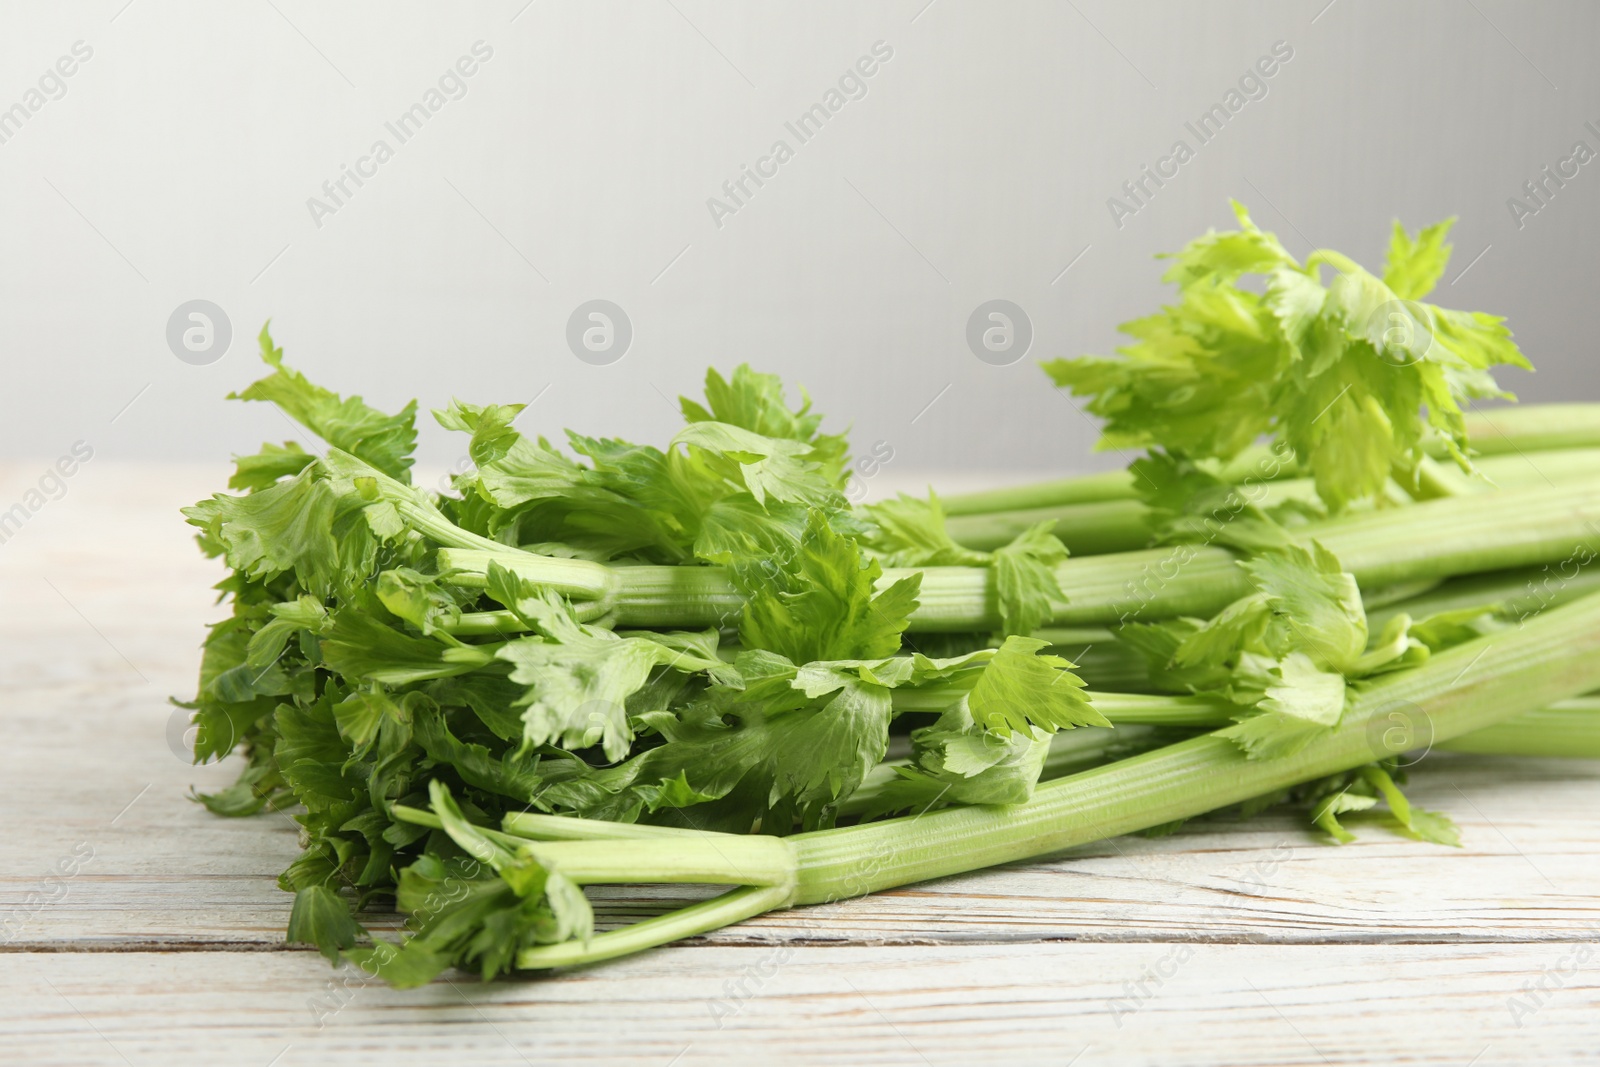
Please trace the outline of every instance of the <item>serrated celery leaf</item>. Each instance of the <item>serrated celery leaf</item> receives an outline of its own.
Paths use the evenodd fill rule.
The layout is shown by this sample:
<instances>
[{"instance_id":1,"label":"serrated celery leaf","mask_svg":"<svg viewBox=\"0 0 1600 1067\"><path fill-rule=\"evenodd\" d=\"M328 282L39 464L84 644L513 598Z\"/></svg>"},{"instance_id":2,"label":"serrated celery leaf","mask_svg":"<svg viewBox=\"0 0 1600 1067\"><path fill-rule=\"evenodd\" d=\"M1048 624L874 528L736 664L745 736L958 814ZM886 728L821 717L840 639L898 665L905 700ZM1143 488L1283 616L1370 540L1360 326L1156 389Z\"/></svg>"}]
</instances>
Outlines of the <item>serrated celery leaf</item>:
<instances>
[{"instance_id":1,"label":"serrated celery leaf","mask_svg":"<svg viewBox=\"0 0 1600 1067\"><path fill-rule=\"evenodd\" d=\"M331 445L356 456L394 478L408 483L416 439L414 399L395 415L387 415L365 404L359 396L344 398L307 380L302 374L284 365L282 349L274 346L268 326L263 326L259 338L262 360L273 368L273 373L229 398L271 402Z\"/></svg>"},{"instance_id":2,"label":"serrated celery leaf","mask_svg":"<svg viewBox=\"0 0 1600 1067\"><path fill-rule=\"evenodd\" d=\"M1048 731L1079 726L1110 726L1109 722L1093 708L1083 690L1084 682L1071 672L1072 663L1058 656L1039 653L1050 644L1038 638L1008 637L985 668L968 697L973 720L990 729L1029 733L1034 725Z\"/></svg>"}]
</instances>

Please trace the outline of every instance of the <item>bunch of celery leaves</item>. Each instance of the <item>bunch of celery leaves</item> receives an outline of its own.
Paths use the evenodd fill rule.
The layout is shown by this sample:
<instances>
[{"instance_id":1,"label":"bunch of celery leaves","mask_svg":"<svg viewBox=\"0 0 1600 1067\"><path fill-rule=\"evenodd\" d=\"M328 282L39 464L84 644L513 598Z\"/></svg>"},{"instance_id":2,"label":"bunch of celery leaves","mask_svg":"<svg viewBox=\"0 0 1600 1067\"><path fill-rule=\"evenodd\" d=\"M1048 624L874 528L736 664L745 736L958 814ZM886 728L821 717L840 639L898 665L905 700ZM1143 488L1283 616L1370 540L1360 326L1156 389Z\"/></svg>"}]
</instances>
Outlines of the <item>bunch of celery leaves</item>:
<instances>
[{"instance_id":1,"label":"bunch of celery leaves","mask_svg":"<svg viewBox=\"0 0 1600 1067\"><path fill-rule=\"evenodd\" d=\"M1327 841L1347 841L1358 821L1433 843L1457 842L1448 817L1411 806L1400 790L1407 753L1436 746L1488 753L1600 755L1600 634L1600 598L1587 565L1600 550L1600 405L1464 411L1502 393L1490 368L1528 365L1498 317L1423 303L1449 259L1448 222L1411 235L1397 225L1381 277L1328 250L1298 262L1236 206L1239 229L1205 235L1170 257L1176 303L1122 328L1134 340L1115 357L1054 360L1043 368L1105 422L1103 447L1141 451L1128 470L941 500L932 494L852 507L848 447L808 405L790 408L777 378L745 368L707 375L704 402L682 400L685 427L663 448L568 433L565 450L513 427L521 406L453 403L434 418L469 437L474 468L442 495L410 485L416 403L392 415L318 387L287 366L264 328L260 346L271 373L236 396L275 404L327 444L315 454L289 442L237 459L229 490L185 510L205 553L224 559L231 616L211 627L193 702L197 762L240 753L246 764L235 786L197 798L221 816L285 810L302 826L302 853L279 878L295 896L288 935L406 987L458 966L483 975L596 962L777 910L1041 855L1126 832L1163 832L1204 813L1297 805ZM597 933L585 884L691 883L730 888L677 910ZM359 916L405 914L399 936L368 933Z\"/></svg>"}]
</instances>

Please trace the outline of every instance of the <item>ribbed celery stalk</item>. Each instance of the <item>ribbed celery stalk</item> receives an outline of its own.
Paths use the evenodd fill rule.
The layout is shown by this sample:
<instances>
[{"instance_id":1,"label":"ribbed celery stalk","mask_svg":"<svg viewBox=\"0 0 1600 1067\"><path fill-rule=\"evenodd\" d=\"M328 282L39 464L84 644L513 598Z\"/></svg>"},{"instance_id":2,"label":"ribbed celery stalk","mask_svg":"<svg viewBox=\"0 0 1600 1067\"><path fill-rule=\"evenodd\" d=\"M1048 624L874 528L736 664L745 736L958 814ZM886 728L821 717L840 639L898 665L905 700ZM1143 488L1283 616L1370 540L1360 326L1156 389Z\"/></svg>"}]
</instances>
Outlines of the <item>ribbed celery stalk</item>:
<instances>
[{"instance_id":1,"label":"ribbed celery stalk","mask_svg":"<svg viewBox=\"0 0 1600 1067\"><path fill-rule=\"evenodd\" d=\"M1600 554L1600 480L1591 480L1435 500L1327 521L1310 531L1367 588L1562 561L1577 553ZM609 566L577 560L556 560L488 542L472 534L428 531L447 547L438 552L441 567L456 569L458 582L481 581L491 559L529 579L595 597L595 612L607 612L615 625L625 627L699 627L736 621L743 599L721 568L688 566ZM1057 579L1067 598L1052 611L1055 626L1096 626L1135 618L1154 619L1182 614L1207 616L1248 591L1233 553L1219 547L1180 545L1111 555L1069 559L1057 567ZM910 620L912 632L984 631L1000 623L990 571L985 568L936 567L923 569L919 607ZM886 585L914 572L889 569L880 581Z\"/></svg>"},{"instance_id":2,"label":"ribbed celery stalk","mask_svg":"<svg viewBox=\"0 0 1600 1067\"><path fill-rule=\"evenodd\" d=\"M1487 754L1600 757L1600 696L1590 695L1515 716L1486 730L1471 732L1443 746L1455 750ZM1051 759L1056 758L1057 747L1063 749L1062 759L1082 759L1079 746L1091 743L1085 739L1104 733L1103 744L1109 746L1128 739L1130 731L1150 727L1208 730L1228 725L1240 709L1236 704L1205 696L1148 694L1127 692L1091 691L1087 693L1095 710L1116 726L1115 730L1088 728L1060 731L1052 738ZM963 690L931 687L893 691L892 700L896 713L943 711L963 695ZM892 769L895 760L881 766Z\"/></svg>"},{"instance_id":3,"label":"ribbed celery stalk","mask_svg":"<svg viewBox=\"0 0 1600 1067\"><path fill-rule=\"evenodd\" d=\"M1136 499L1138 494L1133 476L1125 468L1111 471L1073 476L1017 486L953 495L941 498L946 514L952 517L1023 509Z\"/></svg>"},{"instance_id":4,"label":"ribbed celery stalk","mask_svg":"<svg viewBox=\"0 0 1600 1067\"><path fill-rule=\"evenodd\" d=\"M1587 696L1558 702L1546 708L1518 715L1505 721L1443 743L1440 747L1466 753L1600 759L1600 697Z\"/></svg>"},{"instance_id":5,"label":"ribbed celery stalk","mask_svg":"<svg viewBox=\"0 0 1600 1067\"><path fill-rule=\"evenodd\" d=\"M1149 511L1139 499L1123 498L1072 502L1042 506L999 508L981 511L973 507L947 519L947 528L952 538L970 548L985 550L1000 547L1039 522L1054 522L1054 532L1074 555L1089 555L1132 550L1149 544L1153 527ZM1423 467L1429 497L1466 494L1587 479L1600 472L1600 449L1584 448L1487 456L1475 464L1481 477L1468 476L1452 464L1425 460ZM1314 483L1305 477L1266 480L1257 472L1251 483L1250 500L1259 506L1271 506L1292 499L1310 501L1315 499ZM1398 490L1392 496L1403 499Z\"/></svg>"},{"instance_id":6,"label":"ribbed celery stalk","mask_svg":"<svg viewBox=\"0 0 1600 1067\"><path fill-rule=\"evenodd\" d=\"M1406 613L1415 621L1448 611L1471 609L1494 610L1505 621L1525 618L1600 589L1600 568L1582 547L1574 554L1546 565L1458 577L1439 582L1419 583L1423 588L1414 592L1407 586L1392 586L1364 591L1369 633L1377 635L1396 614ZM1114 692L1141 692L1150 689L1148 665L1142 654L1118 641L1111 629L1047 627L1032 635L1050 642L1056 651L1076 663L1076 672L1092 689Z\"/></svg>"},{"instance_id":7,"label":"ribbed celery stalk","mask_svg":"<svg viewBox=\"0 0 1600 1067\"><path fill-rule=\"evenodd\" d=\"M1137 499L1119 499L1030 508L1001 510L949 517L945 525L951 537L963 546L981 550L991 550L1007 544L1020 534L1041 522L1053 522L1053 531L1073 556L1095 555L1144 547L1150 543L1154 529L1149 508Z\"/></svg>"},{"instance_id":8,"label":"ribbed celery stalk","mask_svg":"<svg viewBox=\"0 0 1600 1067\"><path fill-rule=\"evenodd\" d=\"M752 886L691 908L580 941L527 949L517 960L526 969L597 961L737 921L756 910L830 901L1042 855L1202 814L1389 756L1390 724L1398 714L1439 743L1600 687L1600 596L1589 596L1541 615L1515 631L1486 636L1439 655L1414 670L1397 672L1354 690L1339 726L1291 756L1251 761L1227 738L1210 733L1042 785L1028 803L1013 806L965 807L783 838L679 832L685 847L694 840L695 867ZM539 839L526 847L549 867L616 870L617 881L656 882L652 859L670 876L681 867L658 843L627 839L632 834L662 838L641 828L596 827L619 857L613 864L596 859L594 842L553 841L548 817L533 826L514 814L505 820L505 831ZM779 842L790 851L786 859L774 849ZM637 859L625 875L624 855ZM582 828L583 820L560 820Z\"/></svg>"},{"instance_id":9,"label":"ribbed celery stalk","mask_svg":"<svg viewBox=\"0 0 1600 1067\"><path fill-rule=\"evenodd\" d=\"M1600 447L1600 404L1588 403L1566 404L1529 404L1476 410L1465 416L1465 427L1474 450L1483 455L1497 455L1558 449ZM1441 445L1435 444L1428 449L1435 458L1443 458L1446 453Z\"/></svg>"},{"instance_id":10,"label":"ribbed celery stalk","mask_svg":"<svg viewBox=\"0 0 1600 1067\"><path fill-rule=\"evenodd\" d=\"M1600 478L1435 500L1318 523L1313 534L1367 587L1556 562L1577 552L1600 553ZM441 545L439 566L456 570L457 582L483 581L490 560L585 604L589 615L606 615L617 626L656 627L725 625L738 616L743 600L722 568L690 566L610 566L589 561L544 556L499 544L453 525L419 492L332 448L321 462L377 500L387 500L417 530ZM1055 625L1080 626L1180 614L1209 615L1247 591L1233 553L1217 547L1183 545L1065 561L1057 569L1057 579L1067 598L1052 611ZM1000 618L988 568L924 568L918 609L911 618L911 631L978 631L996 628ZM886 585L913 572L890 569L881 578Z\"/></svg>"},{"instance_id":11,"label":"ribbed celery stalk","mask_svg":"<svg viewBox=\"0 0 1600 1067\"><path fill-rule=\"evenodd\" d=\"M1189 727L1215 727L1229 724L1231 715L1239 711L1238 706L1219 698L1204 696L1103 692L1094 691L1087 694L1096 711L1115 724L1165 725ZM953 687L927 686L916 688L896 689L891 692L892 705L896 713L943 711L961 698L967 690Z\"/></svg>"},{"instance_id":12,"label":"ribbed celery stalk","mask_svg":"<svg viewBox=\"0 0 1600 1067\"><path fill-rule=\"evenodd\" d=\"M1474 451L1482 457L1502 456L1561 449L1600 448L1600 404L1546 404L1517 406L1471 412L1464 420ZM1125 469L956 495L942 499L948 516L963 516L1136 498L1138 494L1133 475ZM1253 446L1224 466L1220 474L1231 481L1251 476L1261 478L1262 462L1270 451L1264 446ZM1270 464L1268 479L1295 477L1296 469L1287 464ZM1433 459L1445 459L1448 454L1442 441L1433 439L1425 447Z\"/></svg>"},{"instance_id":13,"label":"ribbed celery stalk","mask_svg":"<svg viewBox=\"0 0 1600 1067\"><path fill-rule=\"evenodd\" d=\"M1386 757L1386 724L1394 713L1406 716L1413 727L1422 722L1435 743L1451 739L1600 687L1600 597L1590 596L1548 612L1518 630L1484 637L1442 653L1414 670L1397 672L1355 690L1338 727L1297 753L1277 759L1249 760L1229 739L1209 734L1038 787L1032 802L1010 808L958 808L908 818L789 837L800 863L795 903L818 902L1031 857L1197 815Z\"/></svg>"},{"instance_id":14,"label":"ribbed celery stalk","mask_svg":"<svg viewBox=\"0 0 1600 1067\"><path fill-rule=\"evenodd\" d=\"M1161 742L1183 739L1186 732L1213 729L1228 722L1227 717L1207 708L1183 703L1184 698L1143 697L1150 704L1132 707L1132 714L1109 698L1120 694L1094 693L1094 707L1115 724L1115 728L1086 727L1060 731L1054 735L1040 775L1041 783L1117 760ZM1437 749L1481 755L1600 759L1600 696L1587 696L1557 702L1549 707L1519 714L1505 721L1438 744ZM877 764L863 779L859 787L839 806L840 817L856 816L878 810L879 797L899 777L895 769L909 765L910 760L896 759ZM1163 709L1156 700L1172 700Z\"/></svg>"},{"instance_id":15,"label":"ribbed celery stalk","mask_svg":"<svg viewBox=\"0 0 1600 1067\"><path fill-rule=\"evenodd\" d=\"M1040 781L1048 781L1110 762L1161 743L1185 738L1191 731L1144 725L1118 725L1115 729L1087 727L1059 731L1053 738L1040 775ZM877 811L881 796L899 777L897 768L909 765L907 760L887 760L872 768L857 788L839 807L839 816L846 819Z\"/></svg>"},{"instance_id":16,"label":"ribbed celery stalk","mask_svg":"<svg viewBox=\"0 0 1600 1067\"><path fill-rule=\"evenodd\" d=\"M1544 565L1455 577L1419 595L1368 609L1368 630L1376 634L1394 615L1404 612L1416 620L1447 611L1494 606L1504 618L1521 618L1567 602L1600 589L1600 566L1595 566L1595 557L1587 554L1591 547L1576 546L1576 553Z\"/></svg>"}]
</instances>

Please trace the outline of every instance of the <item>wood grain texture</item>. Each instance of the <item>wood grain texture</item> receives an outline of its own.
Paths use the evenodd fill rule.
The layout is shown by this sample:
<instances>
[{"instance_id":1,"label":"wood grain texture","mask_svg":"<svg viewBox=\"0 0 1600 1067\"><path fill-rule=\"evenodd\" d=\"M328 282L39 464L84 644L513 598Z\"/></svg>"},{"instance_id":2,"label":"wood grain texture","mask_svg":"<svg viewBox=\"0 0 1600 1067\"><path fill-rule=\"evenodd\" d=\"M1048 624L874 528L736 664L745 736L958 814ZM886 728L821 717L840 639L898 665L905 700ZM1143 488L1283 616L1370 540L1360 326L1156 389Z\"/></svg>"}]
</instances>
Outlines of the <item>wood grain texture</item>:
<instances>
[{"instance_id":1,"label":"wood grain texture","mask_svg":"<svg viewBox=\"0 0 1600 1067\"><path fill-rule=\"evenodd\" d=\"M231 781L231 766L194 768L172 750L170 694L188 693L220 569L197 556L175 509L223 482L218 469L88 467L0 551L1 780L8 820L0 846L0 1014L8 1062L250 1063L301 1063L467 1059L478 1062L736 1063L753 1059L813 1063L1071 1062L1163 1063L1480 1062L1556 1061L1593 1050L1598 960L1591 958L1600 923L1593 891L1600 873L1600 766L1577 762L1432 755L1413 771L1412 797L1461 823L1465 848L1422 846L1369 828L1353 846L1326 847L1289 817L1192 824L1175 837L1119 839L1053 858L757 919L694 941L575 974L482 988L463 975L405 995L332 973L318 956L282 945L290 899L273 879L296 852L295 826L281 814L232 821L212 817L183 794ZM660 910L685 890L596 891L601 918L612 923ZM1519 1011L1507 1001L1542 976L1547 991ZM15 486L19 471L0 469L0 491Z\"/></svg>"},{"instance_id":2,"label":"wood grain texture","mask_svg":"<svg viewBox=\"0 0 1600 1067\"><path fill-rule=\"evenodd\" d=\"M656 1067L765 1062L785 1064L1231 1064L1409 1063L1443 1065L1571 1062L1591 1053L1600 979L1595 955L1578 964L1571 946L1030 945L681 948L654 952L561 980L528 980L485 986L458 976L409 993L330 979L322 960L306 954L166 953L13 955L0 978L0 1016L10 1061L44 1065L102 1063L291 1066L339 1062L519 1064L605 1063ZM1527 1000L1521 986L1553 972L1538 1006L1514 1013L1508 1002Z\"/></svg>"}]
</instances>

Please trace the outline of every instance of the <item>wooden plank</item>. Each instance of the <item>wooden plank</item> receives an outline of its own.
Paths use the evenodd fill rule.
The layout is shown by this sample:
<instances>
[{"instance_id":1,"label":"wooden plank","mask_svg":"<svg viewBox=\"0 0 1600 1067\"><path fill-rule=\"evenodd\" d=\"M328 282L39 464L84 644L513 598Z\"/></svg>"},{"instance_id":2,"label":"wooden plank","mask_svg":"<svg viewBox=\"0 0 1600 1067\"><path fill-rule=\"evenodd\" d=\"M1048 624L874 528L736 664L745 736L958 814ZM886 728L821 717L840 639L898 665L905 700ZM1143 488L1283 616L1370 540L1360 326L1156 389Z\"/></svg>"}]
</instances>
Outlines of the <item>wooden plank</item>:
<instances>
[{"instance_id":1,"label":"wooden plank","mask_svg":"<svg viewBox=\"0 0 1600 1067\"><path fill-rule=\"evenodd\" d=\"M1588 815L1600 801L1600 774L1583 764L1563 773L1534 761L1452 758L1419 775L1418 799L1461 818L1467 846L1458 850L1418 844L1371 830L1356 844L1339 848L1321 844L1288 816L1265 817L1246 824L1202 823L1170 839L1118 839L1057 858L908 887L856 900L771 915L711 936L720 943L778 939L865 943L944 943L1043 940L1391 941L1534 940L1578 936L1600 922L1591 889L1595 835ZM24 799L59 790L48 802L29 799L0 848L0 912L23 916L9 927L18 945L70 944L125 948L201 944L273 946L280 943L290 898L275 887L275 875L295 854L295 827L282 815L220 820L184 799L185 769L164 751L163 741L124 737L73 786L57 785L13 756L0 757L0 768ZM648 914L653 900L675 900L681 890L604 892L603 917ZM155 783L113 825L111 819L145 787L112 757L142 750ZM63 859L77 872L59 885L47 877ZM89 849L92 859L71 863Z\"/></svg>"},{"instance_id":2,"label":"wooden plank","mask_svg":"<svg viewBox=\"0 0 1600 1067\"><path fill-rule=\"evenodd\" d=\"M0 618L0 683L8 697L0 769L14 797L0 852L0 938L15 947L278 947L290 902L273 878L296 853L294 825L281 814L234 821L213 817L183 797L190 784L212 789L232 779L232 767L193 768L169 749L167 694L189 692L204 623L219 613L207 588L221 572L196 554L175 508L223 481L220 473L181 469L117 472L81 482L0 551L0 595L15 609ZM1581 936L1600 919L1590 888L1600 833L1591 815L1600 805L1600 766L1574 762L1438 756L1415 770L1413 796L1425 806L1447 811L1464 826L1465 849L1420 845L1370 830L1356 846L1320 845L1289 816L1269 816L1243 825L1198 823L1174 838L1110 841L1052 861L1030 863L756 920L708 939L722 945L769 941L947 944L1039 940L1389 941L1536 940ZM601 914L616 918L650 912L661 894L607 892ZM50 880L62 863L76 871L70 879Z\"/></svg>"},{"instance_id":3,"label":"wooden plank","mask_svg":"<svg viewBox=\"0 0 1600 1067\"><path fill-rule=\"evenodd\" d=\"M584 1063L689 1067L704 1064L963 1064L983 1062L1074 1064L1232 1064L1414 1063L1444 1065L1571 1062L1592 1058L1600 978L1595 945L1407 946L1324 946L1035 944L1002 946L732 947L666 949L571 975L482 986L460 978L401 993L353 979L346 987L314 955L275 953L11 954L0 971L0 1020L8 1061L47 1066L85 1063L299 1065L352 1062L505 1064ZM1536 997L1522 990L1544 982Z\"/></svg>"}]
</instances>

